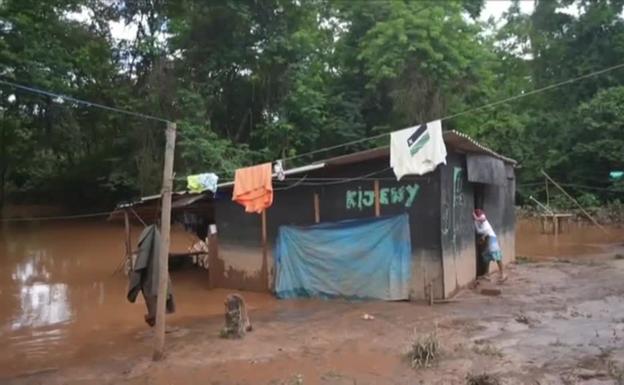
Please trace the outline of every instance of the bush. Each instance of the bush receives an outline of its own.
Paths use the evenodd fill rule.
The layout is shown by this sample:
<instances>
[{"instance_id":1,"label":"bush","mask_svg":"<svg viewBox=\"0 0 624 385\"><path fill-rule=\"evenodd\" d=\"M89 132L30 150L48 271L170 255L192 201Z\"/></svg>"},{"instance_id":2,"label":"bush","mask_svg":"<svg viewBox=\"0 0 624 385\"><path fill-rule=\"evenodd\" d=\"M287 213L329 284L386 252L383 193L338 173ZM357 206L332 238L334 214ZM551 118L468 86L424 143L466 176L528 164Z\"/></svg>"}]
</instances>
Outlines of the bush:
<instances>
[{"instance_id":1,"label":"bush","mask_svg":"<svg viewBox=\"0 0 624 385\"><path fill-rule=\"evenodd\" d=\"M417 338L417 339L412 345L407 355L412 368L426 368L431 367L434 362L439 358L439 343L436 332L433 332L426 336Z\"/></svg>"}]
</instances>

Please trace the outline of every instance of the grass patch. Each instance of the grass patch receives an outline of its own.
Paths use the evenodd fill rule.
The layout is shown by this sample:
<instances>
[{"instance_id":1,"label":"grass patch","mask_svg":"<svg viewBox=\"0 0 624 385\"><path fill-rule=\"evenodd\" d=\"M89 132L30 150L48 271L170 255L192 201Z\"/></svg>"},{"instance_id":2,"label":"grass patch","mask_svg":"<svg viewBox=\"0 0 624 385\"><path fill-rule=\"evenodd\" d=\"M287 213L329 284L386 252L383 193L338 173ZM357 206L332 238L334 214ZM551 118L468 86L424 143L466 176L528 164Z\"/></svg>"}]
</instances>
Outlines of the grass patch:
<instances>
[{"instance_id":1,"label":"grass patch","mask_svg":"<svg viewBox=\"0 0 624 385\"><path fill-rule=\"evenodd\" d=\"M523 264L530 263L533 261L527 256L516 256L515 260L516 264Z\"/></svg>"},{"instance_id":2,"label":"grass patch","mask_svg":"<svg viewBox=\"0 0 624 385\"><path fill-rule=\"evenodd\" d=\"M485 344L481 344L473 346L473 352L478 353L476 354L494 357L503 357L503 355L502 351L498 348L488 343L483 343Z\"/></svg>"},{"instance_id":3,"label":"grass patch","mask_svg":"<svg viewBox=\"0 0 624 385\"><path fill-rule=\"evenodd\" d=\"M624 369L623 369L617 365L614 361L609 360L607 364L607 368L609 376L615 381L617 385L624 385Z\"/></svg>"},{"instance_id":4,"label":"grass patch","mask_svg":"<svg viewBox=\"0 0 624 385\"><path fill-rule=\"evenodd\" d=\"M440 344L435 331L425 336L418 337L412 344L407 354L410 364L412 368L429 368L439 359L440 349Z\"/></svg>"},{"instance_id":5,"label":"grass patch","mask_svg":"<svg viewBox=\"0 0 624 385\"><path fill-rule=\"evenodd\" d=\"M496 377L489 374L484 373L479 375L467 374L466 381L467 385L499 385L501 384L500 380Z\"/></svg>"},{"instance_id":6,"label":"grass patch","mask_svg":"<svg viewBox=\"0 0 624 385\"><path fill-rule=\"evenodd\" d=\"M568 345L564 343L558 338L556 340L550 343L549 342L549 346L557 347L561 347L568 346Z\"/></svg>"}]
</instances>

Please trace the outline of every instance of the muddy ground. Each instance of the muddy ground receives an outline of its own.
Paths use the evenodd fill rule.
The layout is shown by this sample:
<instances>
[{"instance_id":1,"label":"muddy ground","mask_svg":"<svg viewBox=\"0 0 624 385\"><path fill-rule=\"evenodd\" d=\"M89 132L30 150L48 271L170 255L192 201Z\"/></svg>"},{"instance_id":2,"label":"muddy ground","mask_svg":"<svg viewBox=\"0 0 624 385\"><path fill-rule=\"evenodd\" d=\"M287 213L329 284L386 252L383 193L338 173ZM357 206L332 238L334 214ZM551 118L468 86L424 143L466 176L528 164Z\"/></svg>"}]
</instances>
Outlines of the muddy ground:
<instances>
[{"instance_id":1,"label":"muddy ground","mask_svg":"<svg viewBox=\"0 0 624 385\"><path fill-rule=\"evenodd\" d=\"M471 289L460 294L456 302L432 306L407 303L355 303L320 301L280 301L273 310L251 311L254 331L241 340L224 340L217 336L223 320L217 316L190 322L168 336L168 356L164 362L152 363L149 358L152 339L144 331L133 336L133 353L122 351L83 366L61 368L3 381L9 384L287 384L466 384L466 375L486 372L497 376L503 384L624 384L624 279L624 261L605 256L591 259L578 258L573 261L524 263L510 267L508 281L501 287L503 294L497 297L484 296ZM412 370L404 356L415 337L435 331L442 350L441 357L432 368ZM364 320L360 317L366 313L373 315L375 320Z\"/></svg>"},{"instance_id":2,"label":"muddy ground","mask_svg":"<svg viewBox=\"0 0 624 385\"><path fill-rule=\"evenodd\" d=\"M432 306L410 303L321 301L317 300L278 301L268 295L245 293L254 330L241 340L225 340L218 337L224 320L220 310L227 291L202 289L194 271L178 275L179 313L168 319L175 330L167 335L167 359L158 363L151 362L152 334L142 323L142 305L123 303L123 279L110 273L119 261L96 254L88 270L91 275L67 280L66 286L61 285L62 277L74 277L73 271L85 271L84 245L55 249L47 238L28 239L31 245L41 241L40 254L26 253L20 258L11 247L4 248L5 256L16 256L5 286L0 286L3 312L1 341L6 349L0 350L0 384L125 384L129 385L246 384L296 385L306 384L466 384L467 375L489 373L505 384L624 384L624 258L624 245L619 235L606 240L595 238L582 240L585 247L573 247L579 237L572 234L554 240L530 232L520 224L518 256L535 255L508 267L509 279L501 286L482 280L476 288L463 290L453 301ZM405 356L413 341L434 332L442 352L431 368L412 368ZM500 288L501 296L480 295L481 288ZM106 229L97 227L97 238L89 238L91 243L103 237ZM362 320L364 313L372 315L374 320ZM562 256L578 249L580 255ZM52 290L42 292L42 285ZM58 240L51 232L48 238Z\"/></svg>"}]
</instances>

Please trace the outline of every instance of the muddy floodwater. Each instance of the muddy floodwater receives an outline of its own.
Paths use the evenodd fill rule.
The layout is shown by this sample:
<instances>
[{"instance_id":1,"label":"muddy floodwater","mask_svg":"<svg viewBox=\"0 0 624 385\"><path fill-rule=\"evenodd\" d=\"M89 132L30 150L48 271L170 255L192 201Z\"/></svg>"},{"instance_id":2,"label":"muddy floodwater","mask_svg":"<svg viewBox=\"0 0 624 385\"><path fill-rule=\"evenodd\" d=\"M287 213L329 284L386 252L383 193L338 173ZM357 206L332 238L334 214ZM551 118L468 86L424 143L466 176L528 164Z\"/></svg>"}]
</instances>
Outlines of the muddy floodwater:
<instances>
[{"instance_id":1,"label":"muddy floodwater","mask_svg":"<svg viewBox=\"0 0 624 385\"><path fill-rule=\"evenodd\" d=\"M134 305L126 300L127 278L120 270L124 254L123 225L94 221L85 222L67 221L65 222L19 223L2 226L0 234L0 337L0 378L43 368L55 368L68 362L79 363L102 355L113 354L123 345L123 349L132 349L132 342L147 329L143 319L145 309L140 295ZM228 292L221 290L208 290L208 271L200 268L191 267L172 272L173 286L178 312L167 319L173 325L194 317L223 314L223 300ZM172 238L172 248L184 250L192 241L185 232L175 229ZM249 294L254 304L271 305L275 300L267 294ZM137 237L141 229L133 228L133 237Z\"/></svg>"},{"instance_id":2,"label":"muddy floodwater","mask_svg":"<svg viewBox=\"0 0 624 385\"><path fill-rule=\"evenodd\" d=\"M564 227L564 231L556 236L542 233L542 229L540 221L536 219L525 219L517 221L516 230L516 255L538 259L542 257L555 258L591 255L600 255L620 246L624 241L624 227L610 226L600 228L584 222L572 222Z\"/></svg>"},{"instance_id":3,"label":"muddy floodwater","mask_svg":"<svg viewBox=\"0 0 624 385\"><path fill-rule=\"evenodd\" d=\"M51 369L95 360L99 357L114 357L121 349L125 352L146 348L135 342L144 337L148 330L143 320L145 309L140 299L134 305L126 300L126 277L120 270L124 255L123 228L118 224L99 221L67 221L59 222L0 224L0 343L0 379L23 374L33 370ZM606 234L596 227L573 225L558 237L541 234L539 222L524 220L518 223L516 241L517 255L532 257L565 257L603 253L624 241L624 230L612 227ZM200 268L191 267L172 272L173 287L177 305L177 313L167 318L170 325L182 325L190 320L221 316L223 312L223 300L229 291L208 289L208 272ZM255 309L276 307L276 300L267 294L246 293L247 300ZM183 250L190 245L191 239L179 229L173 233L172 249ZM137 227L132 229L135 239L141 229Z\"/></svg>"}]
</instances>

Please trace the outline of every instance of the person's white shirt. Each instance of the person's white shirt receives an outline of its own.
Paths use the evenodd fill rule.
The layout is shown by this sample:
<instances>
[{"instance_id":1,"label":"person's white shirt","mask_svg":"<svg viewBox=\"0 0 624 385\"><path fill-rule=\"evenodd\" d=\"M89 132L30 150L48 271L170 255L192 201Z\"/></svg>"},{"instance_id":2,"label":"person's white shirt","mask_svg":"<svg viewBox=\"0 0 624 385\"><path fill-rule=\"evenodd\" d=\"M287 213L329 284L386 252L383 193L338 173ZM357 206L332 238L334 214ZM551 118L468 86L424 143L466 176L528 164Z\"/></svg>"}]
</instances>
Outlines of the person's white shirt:
<instances>
[{"instance_id":1,"label":"person's white shirt","mask_svg":"<svg viewBox=\"0 0 624 385\"><path fill-rule=\"evenodd\" d=\"M481 235L496 237L496 235L492 227L487 219L482 221L476 220L474 221L476 232Z\"/></svg>"}]
</instances>

